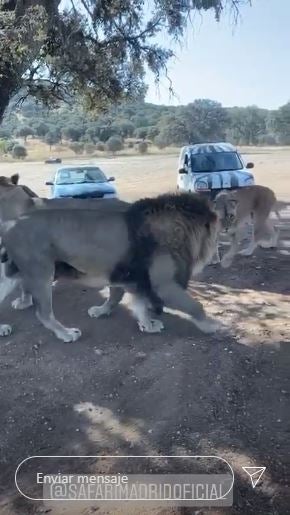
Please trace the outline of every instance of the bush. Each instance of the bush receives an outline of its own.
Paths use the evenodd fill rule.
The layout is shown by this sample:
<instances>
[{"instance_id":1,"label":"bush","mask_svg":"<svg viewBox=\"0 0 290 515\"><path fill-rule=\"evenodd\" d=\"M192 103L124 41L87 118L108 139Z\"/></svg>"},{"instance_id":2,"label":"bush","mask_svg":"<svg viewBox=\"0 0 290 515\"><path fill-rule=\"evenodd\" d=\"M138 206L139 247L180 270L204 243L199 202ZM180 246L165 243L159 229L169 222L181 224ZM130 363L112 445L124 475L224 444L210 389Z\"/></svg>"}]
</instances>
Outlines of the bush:
<instances>
[{"instance_id":1,"label":"bush","mask_svg":"<svg viewBox=\"0 0 290 515\"><path fill-rule=\"evenodd\" d=\"M135 137L139 139L145 139L147 136L148 131L147 128L142 128L138 127L140 128L135 129L134 134Z\"/></svg>"},{"instance_id":2,"label":"bush","mask_svg":"<svg viewBox=\"0 0 290 515\"><path fill-rule=\"evenodd\" d=\"M156 126L152 126L147 128L147 138L151 139L152 140L158 136L159 132L160 132L158 127Z\"/></svg>"},{"instance_id":3,"label":"bush","mask_svg":"<svg viewBox=\"0 0 290 515\"><path fill-rule=\"evenodd\" d=\"M16 135L20 137L23 137L25 142L26 142L28 136L30 135L34 135L35 133L34 129L32 127L28 126L21 126L17 131Z\"/></svg>"},{"instance_id":4,"label":"bush","mask_svg":"<svg viewBox=\"0 0 290 515\"><path fill-rule=\"evenodd\" d=\"M42 138L49 132L50 128L45 122L41 121L35 127L35 132L38 137Z\"/></svg>"},{"instance_id":5,"label":"bush","mask_svg":"<svg viewBox=\"0 0 290 515\"><path fill-rule=\"evenodd\" d=\"M49 130L45 136L44 140L50 148L51 150L52 145L54 145L60 141L60 135L58 131L56 130Z\"/></svg>"},{"instance_id":6,"label":"bush","mask_svg":"<svg viewBox=\"0 0 290 515\"><path fill-rule=\"evenodd\" d=\"M0 128L0 138L4 140L4 139L7 140L11 137L12 133L7 129Z\"/></svg>"},{"instance_id":7,"label":"bush","mask_svg":"<svg viewBox=\"0 0 290 515\"><path fill-rule=\"evenodd\" d=\"M134 143L132 141L128 142L128 145L127 145L129 149L134 148Z\"/></svg>"},{"instance_id":8,"label":"bush","mask_svg":"<svg viewBox=\"0 0 290 515\"><path fill-rule=\"evenodd\" d=\"M138 152L141 154L146 154L148 151L148 145L146 141L142 141L138 143L137 148Z\"/></svg>"},{"instance_id":9,"label":"bush","mask_svg":"<svg viewBox=\"0 0 290 515\"><path fill-rule=\"evenodd\" d=\"M13 140L9 140L5 142L6 144L6 152L8 153L12 153L13 149L15 145L18 145L18 142Z\"/></svg>"},{"instance_id":10,"label":"bush","mask_svg":"<svg viewBox=\"0 0 290 515\"><path fill-rule=\"evenodd\" d=\"M86 143L84 147L85 151L86 154L90 155L94 153L96 147L95 146L93 143L87 142L89 143Z\"/></svg>"},{"instance_id":11,"label":"bush","mask_svg":"<svg viewBox=\"0 0 290 515\"><path fill-rule=\"evenodd\" d=\"M289 146L290 144L290 134L282 134L284 135L279 135L277 139L278 139L278 144L284 146L284 145Z\"/></svg>"},{"instance_id":12,"label":"bush","mask_svg":"<svg viewBox=\"0 0 290 515\"><path fill-rule=\"evenodd\" d=\"M61 145L56 145L54 149L56 153L57 151L57 153L60 152L64 152L65 148L60 144Z\"/></svg>"},{"instance_id":13,"label":"bush","mask_svg":"<svg viewBox=\"0 0 290 515\"><path fill-rule=\"evenodd\" d=\"M108 151L113 153L114 155L115 153L115 152L119 151L123 149L123 142L121 138L117 136L112 136L107 140L106 145L106 147Z\"/></svg>"},{"instance_id":14,"label":"bush","mask_svg":"<svg viewBox=\"0 0 290 515\"><path fill-rule=\"evenodd\" d=\"M261 145L268 145L272 146L273 145L277 145L277 141L276 137L272 134L263 134L258 137L258 144Z\"/></svg>"},{"instance_id":15,"label":"bush","mask_svg":"<svg viewBox=\"0 0 290 515\"><path fill-rule=\"evenodd\" d=\"M95 147L97 151L103 151L101 152L105 151L105 144L102 142L100 141L96 143Z\"/></svg>"},{"instance_id":16,"label":"bush","mask_svg":"<svg viewBox=\"0 0 290 515\"><path fill-rule=\"evenodd\" d=\"M17 159L24 159L27 155L27 151L25 147L21 145L17 144L13 147L12 154L12 156Z\"/></svg>"},{"instance_id":17,"label":"bush","mask_svg":"<svg viewBox=\"0 0 290 515\"><path fill-rule=\"evenodd\" d=\"M165 137L161 134L161 133L157 135L154 140L155 145L160 149L162 149L168 146L168 142L167 142Z\"/></svg>"},{"instance_id":18,"label":"bush","mask_svg":"<svg viewBox=\"0 0 290 515\"><path fill-rule=\"evenodd\" d=\"M82 154L84 150L84 144L79 142L72 142L69 146L70 149L76 154Z\"/></svg>"},{"instance_id":19,"label":"bush","mask_svg":"<svg viewBox=\"0 0 290 515\"><path fill-rule=\"evenodd\" d=\"M6 153L6 141L4 139L0 139L0 155L2 155Z\"/></svg>"},{"instance_id":20,"label":"bush","mask_svg":"<svg viewBox=\"0 0 290 515\"><path fill-rule=\"evenodd\" d=\"M62 132L62 136L66 139L74 142L78 142L83 133L83 132L82 128L77 127L73 125L69 125L69 126L63 128Z\"/></svg>"}]
</instances>

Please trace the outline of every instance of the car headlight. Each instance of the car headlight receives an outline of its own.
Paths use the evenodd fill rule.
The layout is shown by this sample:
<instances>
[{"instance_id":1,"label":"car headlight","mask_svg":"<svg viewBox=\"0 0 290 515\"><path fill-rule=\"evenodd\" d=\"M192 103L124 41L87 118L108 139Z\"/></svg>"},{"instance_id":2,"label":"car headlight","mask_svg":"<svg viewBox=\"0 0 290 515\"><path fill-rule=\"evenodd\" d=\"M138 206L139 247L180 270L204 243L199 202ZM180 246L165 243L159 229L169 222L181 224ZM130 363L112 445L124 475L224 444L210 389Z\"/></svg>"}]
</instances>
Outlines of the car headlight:
<instances>
[{"instance_id":1,"label":"car headlight","mask_svg":"<svg viewBox=\"0 0 290 515\"><path fill-rule=\"evenodd\" d=\"M205 190L209 190L208 183L204 181L197 181L195 185L195 189L198 191Z\"/></svg>"},{"instance_id":2,"label":"car headlight","mask_svg":"<svg viewBox=\"0 0 290 515\"><path fill-rule=\"evenodd\" d=\"M245 179L247 180L245 181L247 185L253 185L254 183L254 177L252 176Z\"/></svg>"}]
</instances>

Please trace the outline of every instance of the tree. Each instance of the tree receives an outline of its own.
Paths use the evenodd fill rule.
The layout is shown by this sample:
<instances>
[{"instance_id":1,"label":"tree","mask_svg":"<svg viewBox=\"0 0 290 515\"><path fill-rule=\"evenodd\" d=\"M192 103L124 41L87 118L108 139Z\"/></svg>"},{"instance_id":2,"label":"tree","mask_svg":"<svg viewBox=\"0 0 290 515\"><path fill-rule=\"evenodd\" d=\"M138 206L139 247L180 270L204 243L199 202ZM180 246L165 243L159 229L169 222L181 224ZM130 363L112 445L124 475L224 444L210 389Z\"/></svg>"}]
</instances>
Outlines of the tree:
<instances>
[{"instance_id":1,"label":"tree","mask_svg":"<svg viewBox=\"0 0 290 515\"><path fill-rule=\"evenodd\" d=\"M76 142L79 141L80 137L81 137L83 132L81 128L71 125L66 127L62 130L62 134L65 139Z\"/></svg>"},{"instance_id":2,"label":"tree","mask_svg":"<svg viewBox=\"0 0 290 515\"><path fill-rule=\"evenodd\" d=\"M278 109L272 116L272 125L275 132L277 134L279 143L283 145L290 145L290 102L283 106Z\"/></svg>"},{"instance_id":3,"label":"tree","mask_svg":"<svg viewBox=\"0 0 290 515\"><path fill-rule=\"evenodd\" d=\"M96 130L94 127L88 127L82 137L82 141L88 143L96 143L97 139Z\"/></svg>"},{"instance_id":4,"label":"tree","mask_svg":"<svg viewBox=\"0 0 290 515\"><path fill-rule=\"evenodd\" d=\"M266 123L267 111L254 106L249 106L244 108L236 107L228 110L230 118L230 138L235 144L254 145L258 144L260 136L266 132Z\"/></svg>"},{"instance_id":5,"label":"tree","mask_svg":"<svg viewBox=\"0 0 290 515\"><path fill-rule=\"evenodd\" d=\"M6 128L1 128L0 126L0 139L6 139L4 140L11 138L12 133L11 132L10 130Z\"/></svg>"},{"instance_id":6,"label":"tree","mask_svg":"<svg viewBox=\"0 0 290 515\"><path fill-rule=\"evenodd\" d=\"M154 140L159 133L159 130L157 126L151 126L147 128L147 138L150 140Z\"/></svg>"},{"instance_id":7,"label":"tree","mask_svg":"<svg viewBox=\"0 0 290 515\"><path fill-rule=\"evenodd\" d=\"M162 149L169 145L167 135L161 132L155 137L154 142L156 146L160 149Z\"/></svg>"},{"instance_id":8,"label":"tree","mask_svg":"<svg viewBox=\"0 0 290 515\"><path fill-rule=\"evenodd\" d=\"M160 149L173 144L178 145L182 145L186 144L191 143L189 134L190 128L188 128L186 121L180 114L175 115L168 115L161 119L159 126L159 133L154 139L155 143Z\"/></svg>"},{"instance_id":9,"label":"tree","mask_svg":"<svg viewBox=\"0 0 290 515\"><path fill-rule=\"evenodd\" d=\"M117 136L111 136L106 143L106 147L108 151L113 153L114 154L118 151L122 150L123 148L123 142L121 138Z\"/></svg>"},{"instance_id":10,"label":"tree","mask_svg":"<svg viewBox=\"0 0 290 515\"><path fill-rule=\"evenodd\" d=\"M50 130L49 126L44 122L43 121L35 125L35 133L38 137L42 138L46 136L46 135Z\"/></svg>"},{"instance_id":11,"label":"tree","mask_svg":"<svg viewBox=\"0 0 290 515\"><path fill-rule=\"evenodd\" d=\"M148 145L146 141L141 141L143 142L138 143L137 148L139 153L142 154L146 154L148 151Z\"/></svg>"},{"instance_id":12,"label":"tree","mask_svg":"<svg viewBox=\"0 0 290 515\"><path fill-rule=\"evenodd\" d=\"M111 136L116 135L116 128L115 128L111 126L107 126L105 127L99 127L97 130L96 128L99 139L103 142L106 142Z\"/></svg>"},{"instance_id":13,"label":"tree","mask_svg":"<svg viewBox=\"0 0 290 515\"><path fill-rule=\"evenodd\" d=\"M236 10L245 0L192 0L188 2L161 0L152 0L149 12L146 0L79 0L67 0L64 9L61 0L0 0L0 121L12 97L19 92L23 97L28 94L49 104L62 99L67 100L77 94L81 94L88 109L101 109L112 103L134 98L142 98L144 94L144 75L147 67L159 78L173 52L168 48L160 47L156 42L156 37L161 31L173 38L181 40L190 19L190 15L198 11L213 10L218 21L228 4Z\"/></svg>"},{"instance_id":14,"label":"tree","mask_svg":"<svg viewBox=\"0 0 290 515\"><path fill-rule=\"evenodd\" d=\"M0 139L0 155L6 154L6 141L4 139Z\"/></svg>"},{"instance_id":15,"label":"tree","mask_svg":"<svg viewBox=\"0 0 290 515\"><path fill-rule=\"evenodd\" d=\"M112 125L112 130L124 138L127 138L132 136L134 132L135 127L133 123L129 120L119 120Z\"/></svg>"},{"instance_id":16,"label":"tree","mask_svg":"<svg viewBox=\"0 0 290 515\"><path fill-rule=\"evenodd\" d=\"M92 143L86 143L84 146L85 153L89 155L93 154L96 149L96 146Z\"/></svg>"},{"instance_id":17,"label":"tree","mask_svg":"<svg viewBox=\"0 0 290 515\"><path fill-rule=\"evenodd\" d=\"M223 108L221 104L212 100L206 99L199 99L190 104L176 108L174 112L166 113L162 116L157 127L159 134L153 139L158 146L178 145L193 144L201 142L213 142L225 139L225 135L228 119L227 111Z\"/></svg>"},{"instance_id":18,"label":"tree","mask_svg":"<svg viewBox=\"0 0 290 515\"><path fill-rule=\"evenodd\" d=\"M45 141L49 146L51 151L52 144L53 145L54 145L60 142L60 135L58 131L56 130L50 130L45 136Z\"/></svg>"},{"instance_id":19,"label":"tree","mask_svg":"<svg viewBox=\"0 0 290 515\"><path fill-rule=\"evenodd\" d=\"M84 144L80 142L72 142L69 146L70 149L76 154L82 154L84 150Z\"/></svg>"},{"instance_id":20,"label":"tree","mask_svg":"<svg viewBox=\"0 0 290 515\"><path fill-rule=\"evenodd\" d=\"M145 139L147 136L147 128L143 128L139 127L140 128L136 128L134 132L134 136L138 139Z\"/></svg>"},{"instance_id":21,"label":"tree","mask_svg":"<svg viewBox=\"0 0 290 515\"><path fill-rule=\"evenodd\" d=\"M34 135L34 133L35 133L33 128L29 126L21 126L17 131L16 136L21 137L23 137L26 144L27 140L27 137L30 135Z\"/></svg>"},{"instance_id":22,"label":"tree","mask_svg":"<svg viewBox=\"0 0 290 515\"><path fill-rule=\"evenodd\" d=\"M100 141L96 143L96 149L97 151L101 151L101 152L105 151L105 144L102 142Z\"/></svg>"},{"instance_id":23,"label":"tree","mask_svg":"<svg viewBox=\"0 0 290 515\"><path fill-rule=\"evenodd\" d=\"M273 134L267 133L259 136L258 140L258 144L263 146L273 146L277 145L277 137Z\"/></svg>"},{"instance_id":24,"label":"tree","mask_svg":"<svg viewBox=\"0 0 290 515\"><path fill-rule=\"evenodd\" d=\"M6 140L6 152L8 153L12 153L13 149L15 145L18 145L17 141L12 140L8 140L7 142Z\"/></svg>"},{"instance_id":25,"label":"tree","mask_svg":"<svg viewBox=\"0 0 290 515\"><path fill-rule=\"evenodd\" d=\"M139 129L149 126L150 124L147 118L143 113L143 115L139 114L138 114L132 118L132 120L136 128Z\"/></svg>"},{"instance_id":26,"label":"tree","mask_svg":"<svg viewBox=\"0 0 290 515\"><path fill-rule=\"evenodd\" d=\"M18 144L14 146L12 152L12 156L17 159L24 159L27 155L27 151L25 147L21 145Z\"/></svg>"}]
</instances>

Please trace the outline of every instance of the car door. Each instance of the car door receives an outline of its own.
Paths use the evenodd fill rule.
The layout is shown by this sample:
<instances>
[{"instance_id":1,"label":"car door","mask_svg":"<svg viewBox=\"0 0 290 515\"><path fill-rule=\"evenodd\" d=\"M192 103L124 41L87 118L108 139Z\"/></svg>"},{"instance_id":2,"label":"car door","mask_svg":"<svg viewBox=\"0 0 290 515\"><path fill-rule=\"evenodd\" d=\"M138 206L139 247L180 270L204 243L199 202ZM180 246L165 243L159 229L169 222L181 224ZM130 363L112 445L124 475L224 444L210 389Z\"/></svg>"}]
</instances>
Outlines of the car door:
<instances>
[{"instance_id":1,"label":"car door","mask_svg":"<svg viewBox=\"0 0 290 515\"><path fill-rule=\"evenodd\" d=\"M184 156L181 168L180 170L184 170L181 174L179 170L179 186L181 190L188 191L190 190L191 181L190 164L188 153L185 153Z\"/></svg>"}]
</instances>

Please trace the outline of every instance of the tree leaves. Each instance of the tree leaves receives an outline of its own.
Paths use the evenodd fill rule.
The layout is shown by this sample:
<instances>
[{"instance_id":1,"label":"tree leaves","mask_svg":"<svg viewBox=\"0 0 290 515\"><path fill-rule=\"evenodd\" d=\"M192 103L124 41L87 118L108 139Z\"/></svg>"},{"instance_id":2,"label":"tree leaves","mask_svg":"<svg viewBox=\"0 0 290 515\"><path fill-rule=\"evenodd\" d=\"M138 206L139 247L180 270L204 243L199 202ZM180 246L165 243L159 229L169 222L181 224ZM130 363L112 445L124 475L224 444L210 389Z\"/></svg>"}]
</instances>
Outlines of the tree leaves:
<instances>
[{"instance_id":1,"label":"tree leaves","mask_svg":"<svg viewBox=\"0 0 290 515\"><path fill-rule=\"evenodd\" d=\"M180 40L193 12L213 9L218 20L223 8L233 6L237 7L244 0L152 0L149 10L146 0L67 0L65 11L60 9L60 0L21 0L15 1L1 0L0 5L0 121L11 97L21 89L25 95L31 95L44 102L48 105L80 95L84 98L84 105L89 110L104 110L110 104L130 99L143 98L146 90L144 83L145 72L147 67L152 71L158 81L161 73L166 71L167 61L172 55L170 41L163 47L157 44L156 36L161 32L173 39Z\"/></svg>"}]
</instances>

